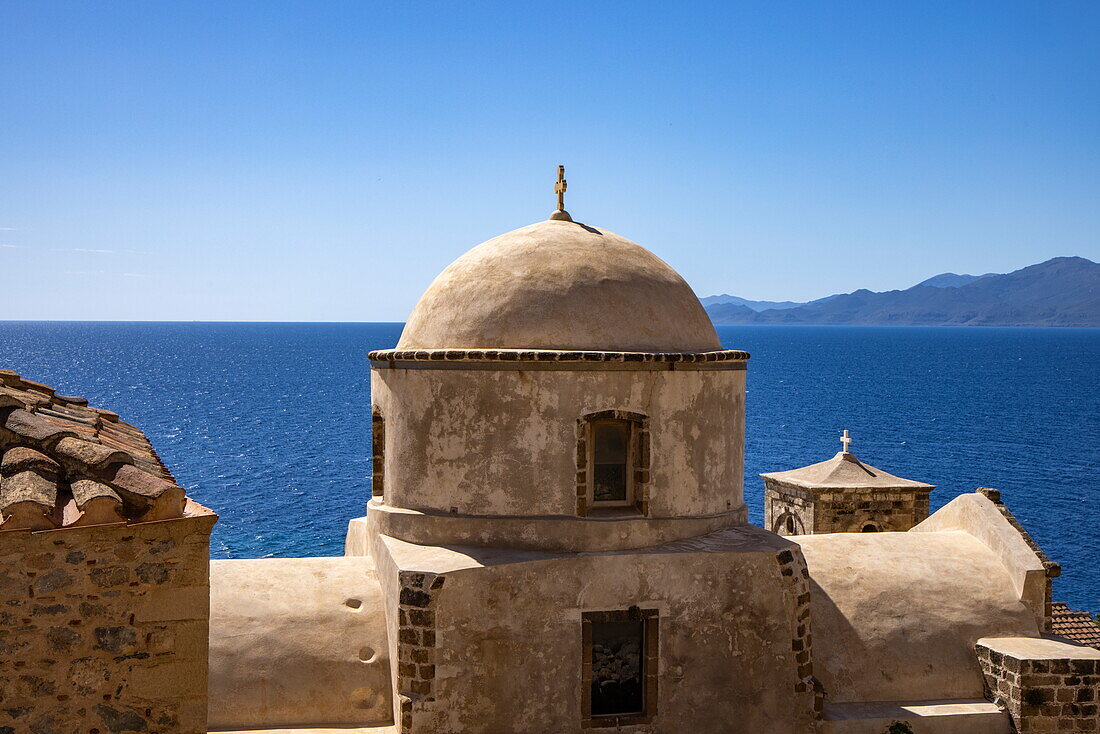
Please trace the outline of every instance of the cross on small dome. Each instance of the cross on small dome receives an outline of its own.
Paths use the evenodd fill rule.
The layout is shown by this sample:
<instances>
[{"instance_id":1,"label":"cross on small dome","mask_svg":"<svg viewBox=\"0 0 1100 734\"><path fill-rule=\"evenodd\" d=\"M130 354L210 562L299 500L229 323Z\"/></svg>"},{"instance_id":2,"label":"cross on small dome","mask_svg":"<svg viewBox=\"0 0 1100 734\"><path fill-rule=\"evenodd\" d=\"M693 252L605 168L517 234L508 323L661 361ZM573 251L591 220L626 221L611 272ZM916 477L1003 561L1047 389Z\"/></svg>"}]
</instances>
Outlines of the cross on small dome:
<instances>
[{"instance_id":1,"label":"cross on small dome","mask_svg":"<svg viewBox=\"0 0 1100 734\"><path fill-rule=\"evenodd\" d=\"M569 221L573 221L570 215L564 208L564 196L567 189L567 182L564 176L565 172L565 166L558 164L558 177L555 185L554 190L557 195L557 210L550 215L549 220Z\"/></svg>"},{"instance_id":2,"label":"cross on small dome","mask_svg":"<svg viewBox=\"0 0 1100 734\"><path fill-rule=\"evenodd\" d=\"M852 440L849 435L849 431L846 429L844 429L840 440L842 444L842 453L850 453L850 444Z\"/></svg>"}]
</instances>

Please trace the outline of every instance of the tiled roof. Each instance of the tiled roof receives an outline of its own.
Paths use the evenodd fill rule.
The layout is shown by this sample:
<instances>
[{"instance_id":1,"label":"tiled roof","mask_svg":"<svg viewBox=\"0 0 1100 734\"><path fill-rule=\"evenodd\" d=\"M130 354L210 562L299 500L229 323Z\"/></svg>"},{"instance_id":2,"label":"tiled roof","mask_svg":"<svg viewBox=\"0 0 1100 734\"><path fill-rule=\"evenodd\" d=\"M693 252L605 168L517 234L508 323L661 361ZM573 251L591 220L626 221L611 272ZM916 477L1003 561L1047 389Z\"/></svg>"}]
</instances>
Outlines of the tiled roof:
<instances>
[{"instance_id":1,"label":"tiled roof","mask_svg":"<svg viewBox=\"0 0 1100 734\"><path fill-rule=\"evenodd\" d=\"M143 433L113 412L89 407L87 399L57 395L52 388L21 377L13 371L0 369L0 530L38 530L109 523L154 521L183 516L187 499Z\"/></svg>"},{"instance_id":2,"label":"tiled roof","mask_svg":"<svg viewBox=\"0 0 1100 734\"><path fill-rule=\"evenodd\" d=\"M1053 602L1052 607L1052 620L1051 633L1069 639L1080 644L1100 649L1100 625L1086 612L1070 609L1064 602Z\"/></svg>"}]
</instances>

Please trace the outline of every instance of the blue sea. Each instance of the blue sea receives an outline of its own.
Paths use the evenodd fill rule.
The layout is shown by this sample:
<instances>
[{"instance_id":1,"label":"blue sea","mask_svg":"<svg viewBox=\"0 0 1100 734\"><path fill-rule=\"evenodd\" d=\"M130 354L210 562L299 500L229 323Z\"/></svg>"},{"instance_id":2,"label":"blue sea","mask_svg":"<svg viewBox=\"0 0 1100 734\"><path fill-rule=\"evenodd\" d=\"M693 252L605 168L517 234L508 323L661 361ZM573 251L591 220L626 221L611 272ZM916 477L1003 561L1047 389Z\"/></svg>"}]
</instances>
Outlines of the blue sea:
<instances>
[{"instance_id":1,"label":"blue sea","mask_svg":"<svg viewBox=\"0 0 1100 734\"><path fill-rule=\"evenodd\" d=\"M723 326L718 330L726 347L749 350L745 493L752 522L762 522L762 472L794 468L829 458L839 449L839 431L850 429L860 459L895 474L933 484L932 509L982 485L1001 489L1008 506L1065 572L1055 585L1055 598L1078 608L1100 612L1100 501L1100 329L909 327ZM340 555L347 521L363 514L370 491L370 407L368 350L394 346L403 325L387 323L339 324L0 322L0 365L111 410L145 430L181 485L197 500L220 513L211 546L214 558Z\"/></svg>"}]
</instances>

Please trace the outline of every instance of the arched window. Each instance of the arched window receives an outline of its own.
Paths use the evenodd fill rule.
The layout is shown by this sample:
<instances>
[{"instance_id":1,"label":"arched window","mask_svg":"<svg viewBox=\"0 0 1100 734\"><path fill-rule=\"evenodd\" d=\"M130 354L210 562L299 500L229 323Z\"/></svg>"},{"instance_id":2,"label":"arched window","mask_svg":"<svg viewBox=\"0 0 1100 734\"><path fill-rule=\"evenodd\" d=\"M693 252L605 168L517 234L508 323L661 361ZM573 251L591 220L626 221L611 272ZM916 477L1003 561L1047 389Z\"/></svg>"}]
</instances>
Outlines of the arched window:
<instances>
[{"instance_id":1,"label":"arched window","mask_svg":"<svg viewBox=\"0 0 1100 734\"><path fill-rule=\"evenodd\" d=\"M382 498L384 492L384 468L385 427L382 412L376 407L372 405L371 443L372 449L372 497Z\"/></svg>"},{"instance_id":2,"label":"arched window","mask_svg":"<svg viewBox=\"0 0 1100 734\"><path fill-rule=\"evenodd\" d=\"M861 532L878 532L878 528L875 524L871 523L867 523L862 527Z\"/></svg>"},{"instance_id":3,"label":"arched window","mask_svg":"<svg viewBox=\"0 0 1100 734\"><path fill-rule=\"evenodd\" d=\"M805 534L805 529L800 518L792 512L786 510L774 521L772 531L777 534L789 536L794 535L801 535Z\"/></svg>"},{"instance_id":4,"label":"arched window","mask_svg":"<svg viewBox=\"0 0 1100 734\"><path fill-rule=\"evenodd\" d=\"M592 510L601 509L624 511L634 510L644 514L648 514L649 444L648 421L644 415L625 411L610 410L586 415L577 421L577 511L579 516L587 516Z\"/></svg>"}]
</instances>

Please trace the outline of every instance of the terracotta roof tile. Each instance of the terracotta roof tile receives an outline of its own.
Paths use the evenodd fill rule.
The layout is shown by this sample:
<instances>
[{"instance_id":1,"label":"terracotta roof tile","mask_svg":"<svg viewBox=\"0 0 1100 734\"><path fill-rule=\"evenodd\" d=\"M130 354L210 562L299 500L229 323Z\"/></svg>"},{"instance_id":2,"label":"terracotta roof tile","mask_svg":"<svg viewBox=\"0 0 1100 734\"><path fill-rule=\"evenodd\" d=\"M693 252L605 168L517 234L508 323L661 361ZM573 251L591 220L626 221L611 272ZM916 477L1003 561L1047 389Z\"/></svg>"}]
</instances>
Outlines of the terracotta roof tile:
<instances>
[{"instance_id":1,"label":"terracotta roof tile","mask_svg":"<svg viewBox=\"0 0 1100 734\"><path fill-rule=\"evenodd\" d=\"M1051 633L1072 640L1080 644L1100 649L1100 625L1086 612L1071 609L1064 602L1053 602L1052 607L1052 624Z\"/></svg>"},{"instance_id":2,"label":"terracotta roof tile","mask_svg":"<svg viewBox=\"0 0 1100 734\"><path fill-rule=\"evenodd\" d=\"M56 509L58 496L56 476L31 470L26 470L7 476L0 477L0 506L3 510L3 519L0 523L0 529L46 529L57 527Z\"/></svg>"},{"instance_id":3,"label":"terracotta roof tile","mask_svg":"<svg viewBox=\"0 0 1100 734\"><path fill-rule=\"evenodd\" d=\"M103 523L156 521L209 511L188 500L144 434L135 427L120 420L116 412L89 407L85 398L56 395L52 388L20 377L15 371L0 369L0 530L36 530Z\"/></svg>"},{"instance_id":4,"label":"terracotta roof tile","mask_svg":"<svg viewBox=\"0 0 1100 734\"><path fill-rule=\"evenodd\" d=\"M5 452L0 460L0 474L7 476L28 470L45 470L56 474L60 469L60 465L54 460L34 449L23 447L15 447Z\"/></svg>"}]
</instances>

